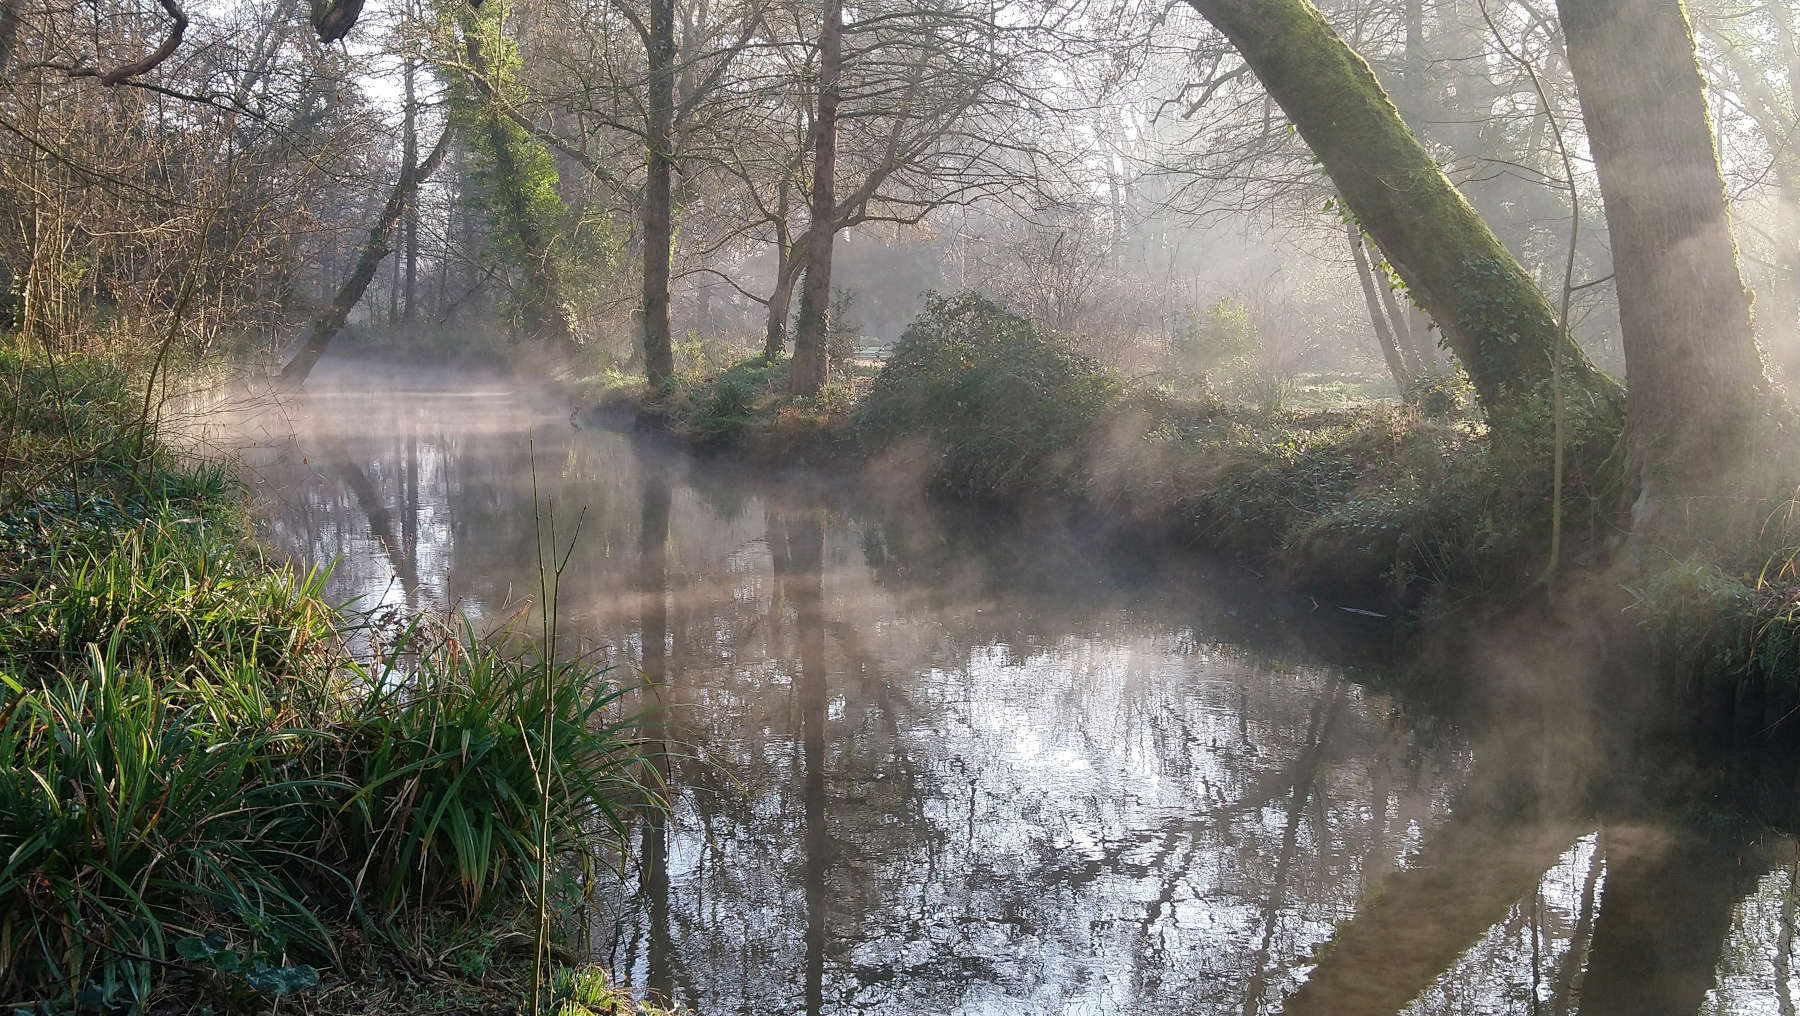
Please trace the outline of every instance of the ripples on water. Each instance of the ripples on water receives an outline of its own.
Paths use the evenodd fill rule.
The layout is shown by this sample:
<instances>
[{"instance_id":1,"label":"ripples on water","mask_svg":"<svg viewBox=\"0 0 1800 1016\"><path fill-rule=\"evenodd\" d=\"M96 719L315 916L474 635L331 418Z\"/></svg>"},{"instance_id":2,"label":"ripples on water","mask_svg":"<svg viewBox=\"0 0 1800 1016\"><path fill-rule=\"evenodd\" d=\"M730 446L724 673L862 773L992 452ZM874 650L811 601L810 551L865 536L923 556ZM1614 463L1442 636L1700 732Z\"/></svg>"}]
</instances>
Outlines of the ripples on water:
<instances>
[{"instance_id":1,"label":"ripples on water","mask_svg":"<svg viewBox=\"0 0 1800 1016\"><path fill-rule=\"evenodd\" d=\"M614 662L663 679L669 736L694 758L674 764L674 814L637 830L638 857L599 948L621 974L701 1013L826 1013L1791 1013L1795 844L1735 822L1683 825L1518 804L1547 772L1513 741L1476 747L1447 724L1399 705L1340 667L1344 644L1311 601L1291 602L1227 573L1156 556L1108 554L1055 527L937 519L917 506L875 508L819 477L753 471L574 426L501 385L371 392L340 367L320 392L227 426L269 511L271 541L303 560L337 560L333 590L362 607L457 607L491 626L537 592L532 462L564 536L581 526L561 592L562 625Z\"/></svg>"}]
</instances>

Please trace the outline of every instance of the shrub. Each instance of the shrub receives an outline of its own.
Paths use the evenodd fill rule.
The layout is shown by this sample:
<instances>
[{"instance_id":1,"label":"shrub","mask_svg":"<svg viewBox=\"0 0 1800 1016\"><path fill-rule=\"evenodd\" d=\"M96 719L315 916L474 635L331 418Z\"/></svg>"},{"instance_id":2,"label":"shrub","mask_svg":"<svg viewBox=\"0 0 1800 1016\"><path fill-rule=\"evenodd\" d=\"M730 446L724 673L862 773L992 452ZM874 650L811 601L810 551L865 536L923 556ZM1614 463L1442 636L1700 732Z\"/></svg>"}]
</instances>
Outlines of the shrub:
<instances>
[{"instance_id":1,"label":"shrub","mask_svg":"<svg viewBox=\"0 0 1800 1016\"><path fill-rule=\"evenodd\" d=\"M716 376L691 384L686 403L676 412L683 429L704 444L725 445L737 442L751 426L759 403L766 398L786 394L790 359L783 357L769 358L759 354L734 365Z\"/></svg>"},{"instance_id":2,"label":"shrub","mask_svg":"<svg viewBox=\"0 0 1800 1016\"><path fill-rule=\"evenodd\" d=\"M207 653L179 679L153 665L130 667L123 656L130 630L113 628L104 653L90 645L84 663L35 688L0 673L0 997L54 999L86 1006L143 1008L166 968L184 968L269 994L305 982L309 964L333 961L331 926L359 913L377 930L398 936L394 918L425 914L456 923L518 905L537 880L540 830L547 836L554 871L588 872L602 835L622 850L627 808L660 806L657 789L636 783L643 759L631 730L639 721L615 708L625 689L583 664L543 660L476 639L469 630L424 652L402 644L374 670L302 675L264 669L253 653Z\"/></svg>"},{"instance_id":3,"label":"shrub","mask_svg":"<svg viewBox=\"0 0 1800 1016\"><path fill-rule=\"evenodd\" d=\"M602 672L461 632L422 647L417 637L366 667L348 652L353 625L319 599L325 575L273 569L248 544L236 488L223 466L177 467L149 432L141 448L128 388L76 356L62 360L56 425L45 430L43 397L15 383L39 370L23 353L0 349L11 385L0 388L0 466L29 477L0 498L0 999L32 1012L189 1010L158 992L173 981L229 1011L246 1011L317 983L315 965L337 962L333 930L359 918L370 942L402 942L395 916L419 917L416 927L505 917L496 903L531 901L544 868L567 897L593 869L593 837L623 834L624 808L659 805L655 787L640 787L635 721L614 707L623 691Z\"/></svg>"},{"instance_id":4,"label":"shrub","mask_svg":"<svg viewBox=\"0 0 1800 1016\"><path fill-rule=\"evenodd\" d=\"M1176 323L1171 339L1171 350L1174 368L1181 373L1198 374L1247 359L1261 349L1262 343L1246 307L1234 298L1225 296L1203 311L1184 310Z\"/></svg>"},{"instance_id":5,"label":"shrub","mask_svg":"<svg viewBox=\"0 0 1800 1016\"><path fill-rule=\"evenodd\" d=\"M1113 380L1094 359L1077 353L1066 341L1041 333L1028 321L975 293L947 297L928 295L924 311L907 327L854 416L858 436L869 448L882 449L909 438L923 438L933 446L935 480L964 493L983 497L1053 481L1053 460L1082 437L1117 389Z\"/></svg>"}]
</instances>

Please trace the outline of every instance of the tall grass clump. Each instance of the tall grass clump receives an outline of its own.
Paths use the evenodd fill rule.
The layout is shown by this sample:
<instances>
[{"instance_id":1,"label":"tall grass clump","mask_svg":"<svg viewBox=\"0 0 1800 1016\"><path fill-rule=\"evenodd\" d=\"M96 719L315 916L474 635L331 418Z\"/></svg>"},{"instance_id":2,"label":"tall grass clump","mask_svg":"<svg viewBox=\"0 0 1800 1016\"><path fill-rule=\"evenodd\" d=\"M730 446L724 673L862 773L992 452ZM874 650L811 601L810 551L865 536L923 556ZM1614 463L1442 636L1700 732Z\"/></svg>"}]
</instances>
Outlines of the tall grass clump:
<instances>
[{"instance_id":1,"label":"tall grass clump","mask_svg":"<svg viewBox=\"0 0 1800 1016\"><path fill-rule=\"evenodd\" d=\"M251 658L272 675L316 665L316 655L331 647L332 616L320 598L327 572L271 568L222 525L189 515L174 515L166 502L161 517L118 528L49 527L26 566L29 593L19 590L12 603L0 603L0 653L21 662L24 673L40 681L61 670L93 644L113 643L124 662L136 667L153 666L167 676L182 676L214 659Z\"/></svg>"},{"instance_id":2,"label":"tall grass clump","mask_svg":"<svg viewBox=\"0 0 1800 1016\"><path fill-rule=\"evenodd\" d=\"M530 935L538 912L573 912L601 866L621 858L630 810L658 805L617 681L581 660L560 660L505 634L484 640L465 623L417 620L399 645L370 660L352 653L359 622L322 600L326 574L273 567L247 537L247 516L226 468L186 463L102 404L69 414L50 436L35 431L66 399L10 386L8 449L30 468L30 495L0 502L0 1010L41 1013L251 1010L350 970L347 942L363 960L410 972L455 935ZM65 359L58 376L101 383L102 373ZM0 369L32 372L24 353L5 352ZM546 884L561 890L556 902L539 898ZM516 998L516 980L496 990Z\"/></svg>"},{"instance_id":3,"label":"tall grass clump","mask_svg":"<svg viewBox=\"0 0 1800 1016\"><path fill-rule=\"evenodd\" d=\"M301 854L311 821L306 813L328 794L292 763L301 744L317 735L294 726L292 713L242 709L244 690L226 682L177 685L121 662L122 631L53 684L29 689L0 676L0 939L0 1001L57 999L86 1008L142 1008L159 976L177 961L177 942L223 928L261 957L283 958L292 950L315 959L330 952L325 924L305 899L309 876Z\"/></svg>"},{"instance_id":4,"label":"tall grass clump","mask_svg":"<svg viewBox=\"0 0 1800 1016\"><path fill-rule=\"evenodd\" d=\"M637 782L644 761L632 733L640 721L619 708L627 689L602 669L511 649L478 636L466 625L410 659L411 671L401 680L393 669L358 673L359 692L320 744L319 769L355 789L323 832L328 862L350 874L361 898L395 916L427 909L479 915L497 898L513 900L538 874L539 835L547 841L549 856L584 865L607 850L622 857L627 808L655 804L658 788Z\"/></svg>"},{"instance_id":5,"label":"tall grass clump","mask_svg":"<svg viewBox=\"0 0 1800 1016\"><path fill-rule=\"evenodd\" d=\"M965 293L949 297L930 295L922 312L905 330L853 417L858 438L877 453L909 442L927 457L927 468L937 483L956 493L986 498L1021 492L1034 486L1053 485L1069 463L1056 462L1081 439L1118 389L1115 381L1098 362L1076 351L1071 344L1039 330L1030 321L977 294Z\"/></svg>"},{"instance_id":6,"label":"tall grass clump","mask_svg":"<svg viewBox=\"0 0 1800 1016\"><path fill-rule=\"evenodd\" d=\"M549 1011L556 1016L674 1016L674 1010L664 1008L650 1001L634 998L629 989L614 982L603 969L594 966L560 971L553 986Z\"/></svg>"}]
</instances>

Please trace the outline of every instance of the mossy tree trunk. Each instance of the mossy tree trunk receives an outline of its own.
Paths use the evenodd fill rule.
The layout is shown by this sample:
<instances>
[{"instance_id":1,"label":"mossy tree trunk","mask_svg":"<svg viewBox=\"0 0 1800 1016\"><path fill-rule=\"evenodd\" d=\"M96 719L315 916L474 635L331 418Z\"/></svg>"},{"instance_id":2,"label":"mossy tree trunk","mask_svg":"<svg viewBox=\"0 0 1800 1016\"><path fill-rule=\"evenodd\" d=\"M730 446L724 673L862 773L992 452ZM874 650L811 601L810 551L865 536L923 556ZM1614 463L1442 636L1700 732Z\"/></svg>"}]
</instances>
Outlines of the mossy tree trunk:
<instances>
[{"instance_id":1,"label":"mossy tree trunk","mask_svg":"<svg viewBox=\"0 0 1800 1016\"><path fill-rule=\"evenodd\" d=\"M488 153L492 163L492 180L498 188L496 207L503 219L501 226L510 235L522 263L520 285L516 295L520 326L526 337L566 351L574 346L573 327L563 295L560 274L556 259L553 228L537 206L526 163L541 152L524 150L534 144L497 112L486 113Z\"/></svg>"},{"instance_id":2,"label":"mossy tree trunk","mask_svg":"<svg viewBox=\"0 0 1800 1016\"><path fill-rule=\"evenodd\" d=\"M1720 485L1750 463L1759 422L1775 405L1753 335L1750 297L1741 279L1715 143L1689 21L1680 0L1559 0L1566 44L1602 191L1612 251L1629 391L1625 468L1635 532L1691 531L1695 506L1715 506Z\"/></svg>"},{"instance_id":3,"label":"mossy tree trunk","mask_svg":"<svg viewBox=\"0 0 1800 1016\"><path fill-rule=\"evenodd\" d=\"M1499 442L1512 423L1536 417L1547 403L1553 351L1561 344L1565 379L1573 404L1615 425L1619 416L1619 386L1597 369L1561 329L1547 299L1408 128L1366 62L1343 41L1309 0L1188 0L1191 5L1229 39L1320 160L1344 201L1422 306L1440 326L1445 341L1465 364Z\"/></svg>"},{"instance_id":4,"label":"mossy tree trunk","mask_svg":"<svg viewBox=\"0 0 1800 1016\"><path fill-rule=\"evenodd\" d=\"M843 16L841 0L825 0L820 40L819 91L814 127L813 189L811 195L811 219L807 237L806 272L801 289L801 303L794 336L794 353L790 368L790 391L794 394L815 394L825 381L826 327L829 309L833 245L838 223L835 180L836 158L836 127L842 59Z\"/></svg>"},{"instance_id":5,"label":"mossy tree trunk","mask_svg":"<svg viewBox=\"0 0 1800 1016\"><path fill-rule=\"evenodd\" d=\"M556 241L560 218L567 210L555 189L556 170L545 143L511 114L506 93L512 85L506 58L509 46L501 32L503 10L495 4L458 3L455 14L463 37L467 68L456 68L459 88L453 89L452 116L466 119L474 146L476 189L493 219L500 249L519 263L520 280L512 296L523 335L568 354L575 350L574 326L564 294ZM490 46L499 54L499 60L489 59Z\"/></svg>"}]
</instances>

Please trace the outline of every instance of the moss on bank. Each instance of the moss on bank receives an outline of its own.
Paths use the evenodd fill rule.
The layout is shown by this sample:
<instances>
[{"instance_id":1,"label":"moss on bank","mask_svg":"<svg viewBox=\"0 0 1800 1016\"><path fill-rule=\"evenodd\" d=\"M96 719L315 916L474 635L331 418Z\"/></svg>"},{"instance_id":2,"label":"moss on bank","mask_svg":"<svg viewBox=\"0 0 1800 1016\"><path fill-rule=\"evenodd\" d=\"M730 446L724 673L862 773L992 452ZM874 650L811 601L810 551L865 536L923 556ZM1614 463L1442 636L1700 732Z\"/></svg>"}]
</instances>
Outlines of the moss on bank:
<instances>
[{"instance_id":1,"label":"moss on bank","mask_svg":"<svg viewBox=\"0 0 1800 1016\"><path fill-rule=\"evenodd\" d=\"M30 1013L264 1011L299 996L312 1013L519 1009L531 988L540 833L552 849L552 925L574 932L596 857L621 854L626 809L658 805L612 675L535 654L528 644L485 641L453 620L416 619L388 656L360 659L348 649L357 623L319 599L324 576L273 566L250 541L241 495L223 466L185 463L136 423L141 396L114 360L68 355L53 365L0 346L0 454L9 484L0 493L0 1009ZM563 977L551 1007L577 1014L590 974Z\"/></svg>"}]
</instances>

